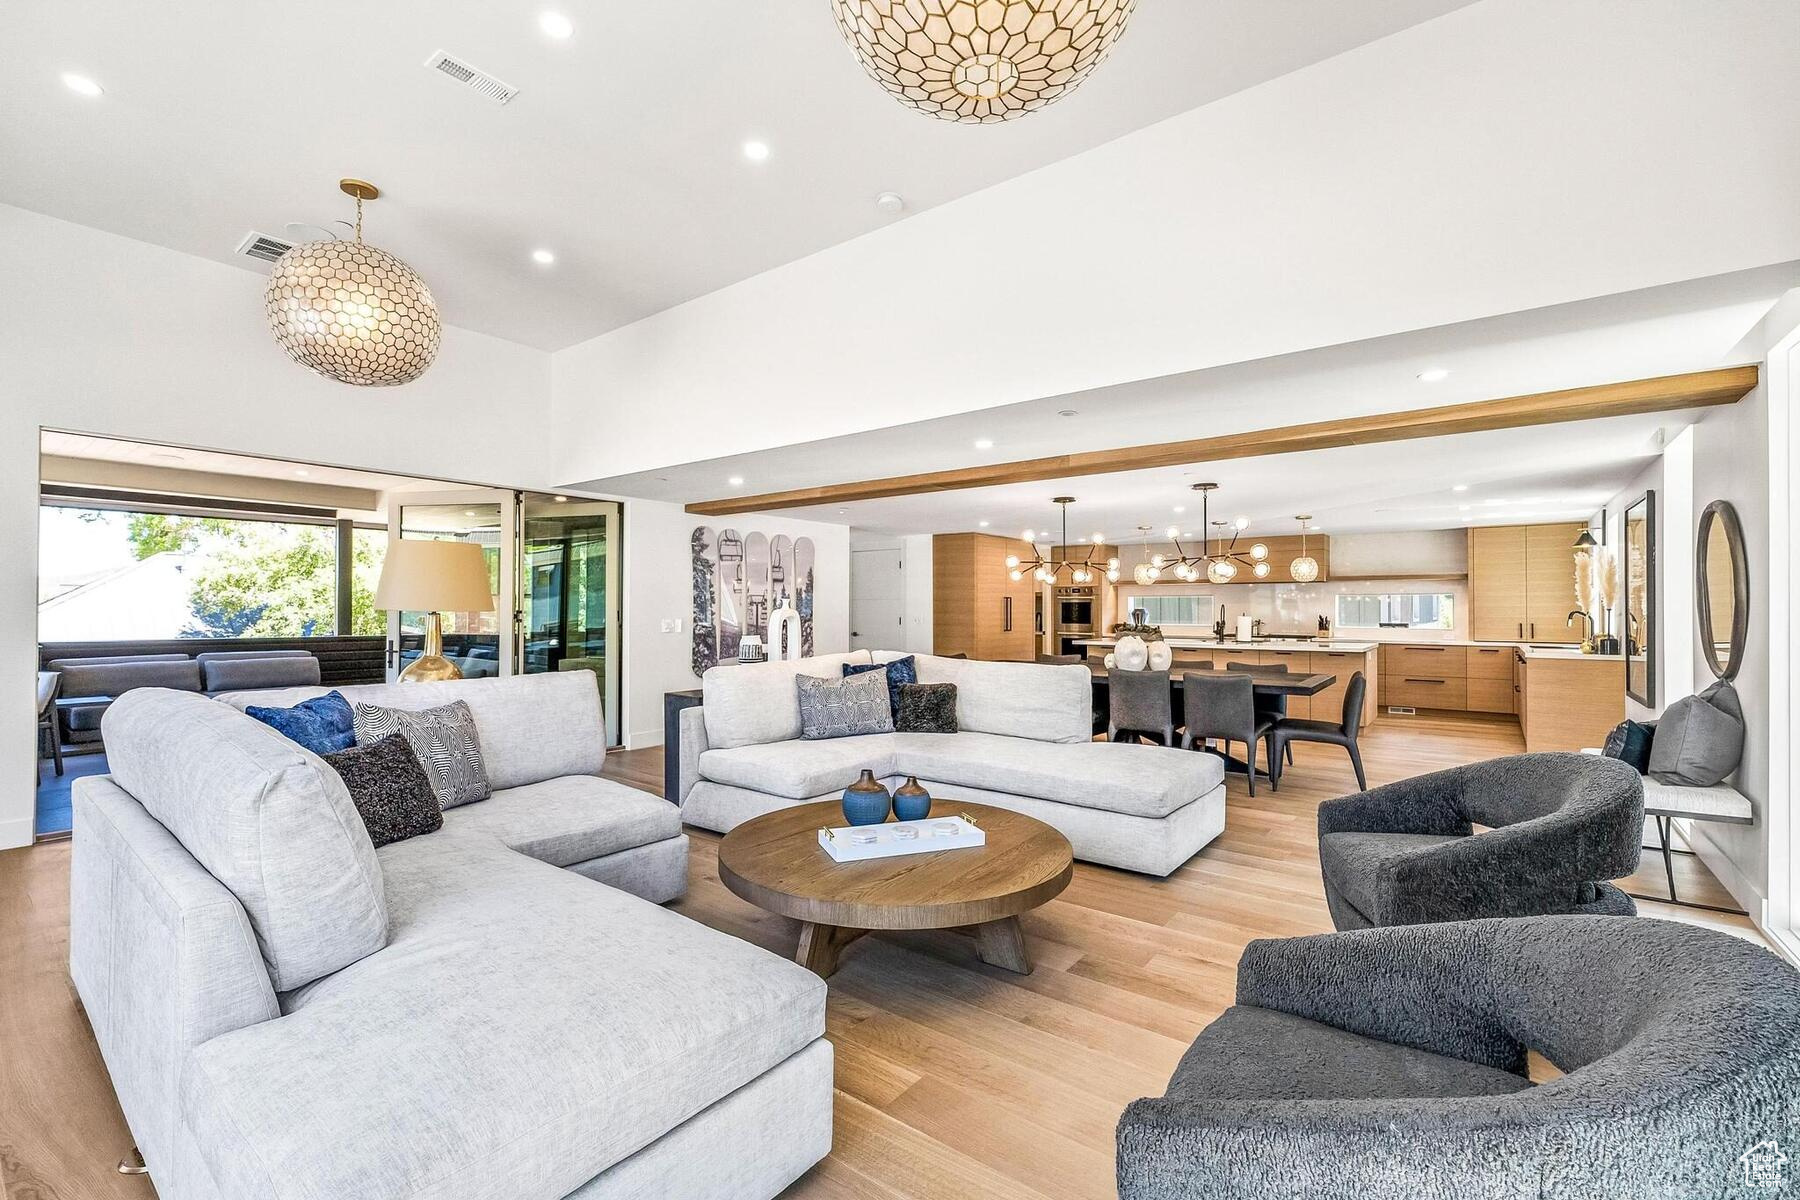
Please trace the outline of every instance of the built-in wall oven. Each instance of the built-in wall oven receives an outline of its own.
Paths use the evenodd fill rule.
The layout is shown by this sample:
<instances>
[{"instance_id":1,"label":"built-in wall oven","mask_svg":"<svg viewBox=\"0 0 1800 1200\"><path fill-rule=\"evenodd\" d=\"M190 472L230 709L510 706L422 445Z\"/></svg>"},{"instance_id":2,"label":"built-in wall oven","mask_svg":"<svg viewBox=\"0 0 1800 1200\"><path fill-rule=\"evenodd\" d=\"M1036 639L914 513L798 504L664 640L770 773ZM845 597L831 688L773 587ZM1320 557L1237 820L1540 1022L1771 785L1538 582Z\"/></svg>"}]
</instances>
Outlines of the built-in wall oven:
<instances>
[{"instance_id":1,"label":"built-in wall oven","mask_svg":"<svg viewBox=\"0 0 1800 1200\"><path fill-rule=\"evenodd\" d=\"M1091 586L1061 586L1054 589L1055 636L1058 653L1080 654L1085 648L1074 644L1077 640L1093 638L1097 635L1098 610L1095 589Z\"/></svg>"}]
</instances>

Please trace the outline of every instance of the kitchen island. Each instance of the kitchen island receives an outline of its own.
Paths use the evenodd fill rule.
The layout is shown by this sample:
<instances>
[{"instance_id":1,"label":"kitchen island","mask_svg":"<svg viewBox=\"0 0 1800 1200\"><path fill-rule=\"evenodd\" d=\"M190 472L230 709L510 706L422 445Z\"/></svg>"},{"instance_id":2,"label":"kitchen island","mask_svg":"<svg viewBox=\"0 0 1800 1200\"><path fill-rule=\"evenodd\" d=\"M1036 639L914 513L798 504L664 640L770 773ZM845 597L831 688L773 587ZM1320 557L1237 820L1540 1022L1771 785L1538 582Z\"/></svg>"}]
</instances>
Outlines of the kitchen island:
<instances>
[{"instance_id":1,"label":"kitchen island","mask_svg":"<svg viewBox=\"0 0 1800 1200\"><path fill-rule=\"evenodd\" d=\"M1362 672L1367 683L1361 724L1365 727L1376 720L1379 710L1378 643L1341 639L1323 640L1273 637L1242 642L1232 638L1171 637L1164 640L1173 653L1173 672L1208 661L1221 668L1235 662L1258 666L1286 666L1290 672L1302 674L1327 674L1335 677L1332 685L1316 695L1288 697L1287 715L1294 718L1335 721L1341 720L1346 685L1353 674ZM1089 658L1104 658L1116 645L1116 638L1101 637L1075 641Z\"/></svg>"},{"instance_id":2,"label":"kitchen island","mask_svg":"<svg viewBox=\"0 0 1800 1200\"><path fill-rule=\"evenodd\" d=\"M1556 648L1526 645L1517 648L1518 686L1518 712L1527 752L1574 751L1603 745L1608 734L1624 717L1625 664L1622 655L1582 654L1576 647Z\"/></svg>"}]
</instances>

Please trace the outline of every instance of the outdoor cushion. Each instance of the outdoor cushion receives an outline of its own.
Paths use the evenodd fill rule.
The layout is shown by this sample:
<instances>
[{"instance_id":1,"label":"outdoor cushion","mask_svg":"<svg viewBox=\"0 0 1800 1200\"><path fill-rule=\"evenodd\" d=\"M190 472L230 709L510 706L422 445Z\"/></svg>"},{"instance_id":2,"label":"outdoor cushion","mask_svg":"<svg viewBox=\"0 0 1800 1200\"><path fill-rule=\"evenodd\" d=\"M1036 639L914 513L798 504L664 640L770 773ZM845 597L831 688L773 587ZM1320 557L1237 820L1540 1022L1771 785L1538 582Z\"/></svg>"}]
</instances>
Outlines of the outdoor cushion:
<instances>
[{"instance_id":1,"label":"outdoor cushion","mask_svg":"<svg viewBox=\"0 0 1800 1200\"><path fill-rule=\"evenodd\" d=\"M382 848L394 929L389 947L283 1000L286 1016L216 1037L193 1050L182 1080L181 1110L222 1195L237 1200L402 1200L510 1200L522 1196L561 1196L810 1045L823 1035L826 986L818 977L753 945L619 891L516 854L488 838L449 830Z\"/></svg>"},{"instance_id":2,"label":"outdoor cushion","mask_svg":"<svg viewBox=\"0 0 1800 1200\"><path fill-rule=\"evenodd\" d=\"M265 687L318 685L321 677L320 661L310 655L297 656L212 659L201 664L205 691L214 692Z\"/></svg>"},{"instance_id":3,"label":"outdoor cushion","mask_svg":"<svg viewBox=\"0 0 1800 1200\"><path fill-rule=\"evenodd\" d=\"M1741 759L1745 729L1742 707L1730 682L1721 680L1696 696L1686 697L1670 705L1662 715L1650 750L1649 774L1662 783L1706 787L1718 785L1737 768Z\"/></svg>"},{"instance_id":4,"label":"outdoor cushion","mask_svg":"<svg viewBox=\"0 0 1800 1200\"><path fill-rule=\"evenodd\" d=\"M700 777L717 783L750 789L795 800L805 800L845 789L867 768L880 779L894 773L894 734L879 734L847 738L809 741L801 740L704 751L697 759Z\"/></svg>"},{"instance_id":5,"label":"outdoor cushion","mask_svg":"<svg viewBox=\"0 0 1800 1200\"><path fill-rule=\"evenodd\" d=\"M894 772L903 775L1144 817L1161 818L1219 787L1223 779L1223 761L1215 755L1162 747L1088 741L1072 744L1052 744L1028 739L965 731L955 734L895 733Z\"/></svg>"},{"instance_id":6,"label":"outdoor cushion","mask_svg":"<svg viewBox=\"0 0 1800 1200\"><path fill-rule=\"evenodd\" d=\"M1211 1105L1228 1096L1233 1103L1287 1100L1359 1100L1506 1095L1532 1086L1526 1078L1493 1067L1371 1038L1276 1010L1240 1005L1231 1007L1203 1030L1174 1070L1167 1096Z\"/></svg>"},{"instance_id":7,"label":"outdoor cushion","mask_svg":"<svg viewBox=\"0 0 1800 1200\"><path fill-rule=\"evenodd\" d=\"M1464 841L1464 837L1413 833L1336 832L1322 835L1319 840L1322 873L1326 879L1356 910L1373 923L1379 923L1377 886L1384 865L1404 858L1424 848L1444 843Z\"/></svg>"},{"instance_id":8,"label":"outdoor cushion","mask_svg":"<svg viewBox=\"0 0 1800 1200\"><path fill-rule=\"evenodd\" d=\"M957 720L960 730L1002 735L1044 742L1087 743L1093 736L1092 698L1093 676L1085 666L964 660L918 655L915 662L918 683L949 683L957 685Z\"/></svg>"},{"instance_id":9,"label":"outdoor cushion","mask_svg":"<svg viewBox=\"0 0 1800 1200\"><path fill-rule=\"evenodd\" d=\"M803 732L794 677L801 674L827 678L840 678L843 664L868 664L871 659L868 651L859 651L846 654L824 655L800 660L749 664L722 664L709 669L703 677L703 714L708 743L713 747L724 749L747 745L786 741L799 738Z\"/></svg>"},{"instance_id":10,"label":"outdoor cushion","mask_svg":"<svg viewBox=\"0 0 1800 1200\"><path fill-rule=\"evenodd\" d=\"M444 814L445 825L454 831L487 833L515 851L560 868L681 835L680 810L676 805L640 790L596 776L569 776L494 792L484 801L447 810Z\"/></svg>"},{"instance_id":11,"label":"outdoor cushion","mask_svg":"<svg viewBox=\"0 0 1800 1200\"><path fill-rule=\"evenodd\" d=\"M103 726L112 774L242 905L254 929L275 990L287 991L344 967L386 945L388 924L382 872L369 836L340 777L320 758L267 726L199 694L137 688L109 707Z\"/></svg>"},{"instance_id":12,"label":"outdoor cushion","mask_svg":"<svg viewBox=\"0 0 1800 1200\"><path fill-rule=\"evenodd\" d=\"M150 659L113 663L86 663L81 660L68 660L59 669L63 676L61 695L65 697L107 696L116 697L136 688L152 687L194 692L201 691L201 670L194 660L182 656L174 659Z\"/></svg>"}]
</instances>

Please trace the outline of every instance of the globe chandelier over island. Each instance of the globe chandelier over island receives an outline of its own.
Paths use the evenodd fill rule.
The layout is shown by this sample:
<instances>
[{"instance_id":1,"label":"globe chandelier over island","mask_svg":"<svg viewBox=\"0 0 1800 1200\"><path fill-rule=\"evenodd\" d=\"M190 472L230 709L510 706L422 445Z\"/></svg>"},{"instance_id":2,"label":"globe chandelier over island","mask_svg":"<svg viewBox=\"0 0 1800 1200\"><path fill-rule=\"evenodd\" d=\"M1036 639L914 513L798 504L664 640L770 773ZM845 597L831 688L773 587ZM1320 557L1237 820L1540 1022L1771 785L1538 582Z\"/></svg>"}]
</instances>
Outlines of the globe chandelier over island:
<instances>
[{"instance_id":1,"label":"globe chandelier over island","mask_svg":"<svg viewBox=\"0 0 1800 1200\"><path fill-rule=\"evenodd\" d=\"M1126 28L1136 0L830 0L839 30L867 73L902 104L938 119L964 123L991 123L1013 119L1052 103L1076 88L1106 56Z\"/></svg>"},{"instance_id":2,"label":"globe chandelier over island","mask_svg":"<svg viewBox=\"0 0 1800 1200\"><path fill-rule=\"evenodd\" d=\"M1010 579L1018 583L1028 574L1042 584L1054 584L1064 571L1068 572L1070 582L1077 585L1094 583L1097 575L1103 573L1110 583L1119 579L1119 559L1111 556L1102 563L1094 562L1094 547L1103 543L1103 535L1096 534L1083 559L1079 563L1069 556L1070 548L1067 535L1067 506L1075 502L1075 497L1061 496L1052 499L1061 508L1062 541L1060 547L1062 557L1058 558L1040 551L1036 544L1036 533L1028 528L1021 538L1032 546L1032 557L1028 562L1017 555L1009 555L1003 560Z\"/></svg>"},{"instance_id":3,"label":"globe chandelier over island","mask_svg":"<svg viewBox=\"0 0 1800 1200\"><path fill-rule=\"evenodd\" d=\"M341 179L339 188L356 200L355 241L328 239L295 245L275 261L265 292L265 315L278 343L294 361L336 381L355 386L394 386L414 381L430 367L440 347L441 323L433 295L421 277L400 258L362 241L362 205L379 197L379 189L365 180Z\"/></svg>"},{"instance_id":4,"label":"globe chandelier over island","mask_svg":"<svg viewBox=\"0 0 1800 1200\"><path fill-rule=\"evenodd\" d=\"M1190 555L1183 543L1181 531L1172 525L1164 534L1174 545L1176 553L1173 558L1157 553L1134 569L1133 577L1139 584L1147 586L1161 579L1165 571L1181 582L1198 582L1202 577L1215 584L1229 583L1237 578L1241 570L1248 569L1257 580L1267 578L1271 570L1268 547L1258 540L1242 552L1236 550L1238 538L1251 522L1241 515L1231 522L1210 520L1209 496L1220 485L1210 482L1192 484L1192 489L1202 494L1202 543L1199 554ZM1220 549L1215 552L1207 531L1218 527ZM1140 525L1140 530L1147 532L1149 527Z\"/></svg>"}]
</instances>

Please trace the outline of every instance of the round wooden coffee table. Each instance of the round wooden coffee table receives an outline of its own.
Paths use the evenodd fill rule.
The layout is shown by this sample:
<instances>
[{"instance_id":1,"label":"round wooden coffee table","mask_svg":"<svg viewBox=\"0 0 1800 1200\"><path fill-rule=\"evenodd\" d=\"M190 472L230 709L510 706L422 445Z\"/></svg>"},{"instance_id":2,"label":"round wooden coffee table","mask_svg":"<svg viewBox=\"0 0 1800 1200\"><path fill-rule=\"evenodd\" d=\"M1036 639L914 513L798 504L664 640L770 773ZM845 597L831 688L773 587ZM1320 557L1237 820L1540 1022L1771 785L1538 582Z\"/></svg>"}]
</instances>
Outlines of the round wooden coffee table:
<instances>
[{"instance_id":1,"label":"round wooden coffee table","mask_svg":"<svg viewBox=\"0 0 1800 1200\"><path fill-rule=\"evenodd\" d=\"M1003 809L937 798L930 817L968 816L984 831L987 841L982 846L855 862L835 862L817 840L817 830L845 823L838 802L812 803L770 813L741 824L725 836L718 850L719 877L732 892L756 906L803 922L795 961L825 977L834 972L841 949L869 930L968 928L982 961L1026 975L1032 970L1017 916L1056 897L1072 879L1072 851L1063 834L1034 818Z\"/></svg>"}]
</instances>

